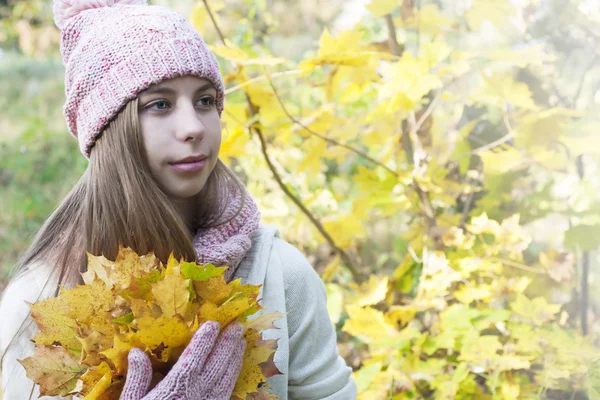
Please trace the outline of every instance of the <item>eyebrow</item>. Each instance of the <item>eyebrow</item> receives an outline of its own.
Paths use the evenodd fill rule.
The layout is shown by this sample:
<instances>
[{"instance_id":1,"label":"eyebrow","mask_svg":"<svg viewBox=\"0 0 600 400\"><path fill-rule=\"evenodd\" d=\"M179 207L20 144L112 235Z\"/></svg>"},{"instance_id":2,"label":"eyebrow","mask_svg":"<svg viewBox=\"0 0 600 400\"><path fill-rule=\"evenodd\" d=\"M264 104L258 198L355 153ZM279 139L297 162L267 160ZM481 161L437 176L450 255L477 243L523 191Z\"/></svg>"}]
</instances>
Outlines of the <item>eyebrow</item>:
<instances>
[{"instance_id":1,"label":"eyebrow","mask_svg":"<svg viewBox=\"0 0 600 400\"><path fill-rule=\"evenodd\" d=\"M156 94L172 94L176 93L176 90L166 86L154 86L156 87L149 88L142 92L141 94L145 95ZM211 88L215 89L213 84L209 82L203 85L196 90L195 93L197 93Z\"/></svg>"}]
</instances>

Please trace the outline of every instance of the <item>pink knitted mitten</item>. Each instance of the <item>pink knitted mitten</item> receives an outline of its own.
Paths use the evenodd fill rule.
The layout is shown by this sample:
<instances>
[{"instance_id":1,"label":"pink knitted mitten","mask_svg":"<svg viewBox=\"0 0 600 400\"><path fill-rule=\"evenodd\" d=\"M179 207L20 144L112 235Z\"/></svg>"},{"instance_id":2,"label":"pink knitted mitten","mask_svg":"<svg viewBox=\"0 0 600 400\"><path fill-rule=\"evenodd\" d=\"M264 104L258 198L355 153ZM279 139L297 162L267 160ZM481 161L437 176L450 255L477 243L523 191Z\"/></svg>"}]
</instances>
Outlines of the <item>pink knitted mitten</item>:
<instances>
[{"instance_id":1,"label":"pink knitted mitten","mask_svg":"<svg viewBox=\"0 0 600 400\"><path fill-rule=\"evenodd\" d=\"M246 345L246 341L243 337L243 326L238 323L230 323L219 336L219 322L208 321L200 327L179 359L165 378L147 393L152 377L152 368L150 359L142 350L135 348L130 351L128 357L129 366L125 385L120 400L160 400L173 399L196 400L226 400L230 399L242 365L242 360Z\"/></svg>"}]
</instances>

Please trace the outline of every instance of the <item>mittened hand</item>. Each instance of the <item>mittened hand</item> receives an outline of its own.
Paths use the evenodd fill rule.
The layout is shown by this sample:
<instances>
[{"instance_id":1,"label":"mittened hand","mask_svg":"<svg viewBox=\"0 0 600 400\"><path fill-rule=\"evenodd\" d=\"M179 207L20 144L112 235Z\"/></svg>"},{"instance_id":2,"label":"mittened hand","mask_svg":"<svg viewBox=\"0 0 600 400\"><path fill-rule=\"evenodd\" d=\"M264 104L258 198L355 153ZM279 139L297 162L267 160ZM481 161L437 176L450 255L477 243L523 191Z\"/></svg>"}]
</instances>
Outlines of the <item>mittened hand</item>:
<instances>
[{"instance_id":1,"label":"mittened hand","mask_svg":"<svg viewBox=\"0 0 600 400\"><path fill-rule=\"evenodd\" d=\"M166 399L209 400L226 400L230 398L241 369L243 356L247 344L243 336L243 326L237 322L229 324L219 336L219 323L211 321L203 323L194 335L190 343L166 377L148 393L148 389L152 378L152 368L150 359L142 350L135 348L131 350L128 356L129 366L125 385L120 400L162 400Z\"/></svg>"}]
</instances>

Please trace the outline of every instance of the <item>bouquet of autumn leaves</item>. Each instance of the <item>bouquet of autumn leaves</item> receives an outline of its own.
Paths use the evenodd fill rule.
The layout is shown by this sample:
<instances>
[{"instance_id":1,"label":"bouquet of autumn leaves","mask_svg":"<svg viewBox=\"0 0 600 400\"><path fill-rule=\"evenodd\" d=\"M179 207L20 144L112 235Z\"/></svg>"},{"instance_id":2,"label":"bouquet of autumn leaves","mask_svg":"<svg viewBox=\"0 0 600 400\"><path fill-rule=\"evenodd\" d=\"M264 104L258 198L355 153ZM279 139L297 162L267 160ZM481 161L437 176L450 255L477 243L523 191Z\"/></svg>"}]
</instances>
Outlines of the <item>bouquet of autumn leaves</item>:
<instances>
[{"instance_id":1,"label":"bouquet of autumn leaves","mask_svg":"<svg viewBox=\"0 0 600 400\"><path fill-rule=\"evenodd\" d=\"M114 263L101 256L88 255L88 271L82 274L85 283L70 290L61 288L59 296L31 304L32 317L41 331L33 338L35 351L33 356L19 361L26 368L27 376L40 386L40 395L78 395L87 400L99 399L118 400L123 388L127 371L127 357L130 350L136 346L147 353L152 361L154 373L151 388L160 381L175 363L201 324L207 320L218 321L223 328L235 319L245 326L244 336L247 343L242 368L233 393L233 399L278 399L266 390L266 378L280 373L272 361L277 345L275 340L264 340L260 332L275 327L273 322L281 317L281 313L263 313L256 319L247 318L263 308L258 302L260 286L240 283L240 279L227 283L224 278L225 267L178 261L171 255L165 267L152 253L140 256L130 249L120 247Z\"/></svg>"}]
</instances>

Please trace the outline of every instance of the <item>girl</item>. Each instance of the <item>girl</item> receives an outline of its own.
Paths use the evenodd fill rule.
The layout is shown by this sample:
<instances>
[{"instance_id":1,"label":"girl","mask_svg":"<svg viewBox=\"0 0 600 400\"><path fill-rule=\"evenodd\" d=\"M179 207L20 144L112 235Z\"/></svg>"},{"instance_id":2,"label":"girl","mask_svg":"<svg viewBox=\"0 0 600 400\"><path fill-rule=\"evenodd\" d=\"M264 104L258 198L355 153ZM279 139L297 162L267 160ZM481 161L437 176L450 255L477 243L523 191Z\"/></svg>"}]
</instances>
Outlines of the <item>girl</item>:
<instances>
[{"instance_id":1,"label":"girl","mask_svg":"<svg viewBox=\"0 0 600 400\"><path fill-rule=\"evenodd\" d=\"M66 102L63 109L70 133L79 141L80 149L90 163L83 176L42 227L18 263L0 304L0 344L4 400L36 399L40 393L17 360L28 357L34 349L31 340L37 330L26 303L58 295L59 285L69 289L82 282L80 273L86 269L86 252L115 259L119 242L141 254L152 251L164 262L173 251L177 258L227 266L227 280L241 278L244 283L262 284L261 293L266 310L285 312L276 329L266 331L265 336L279 339L274 361L282 374L267 379L273 393L281 399L355 399L356 387L350 376L351 371L337 352L335 332L327 313L324 285L301 253L279 237L276 228L259 225L259 211L246 189L218 157L221 138L220 116L223 110L224 84L215 58L196 31L181 16L162 7L145 5L145 0L54 0L55 22L62 31L61 52L65 66ZM132 349L122 399L229 399L239 373L244 346L240 324L231 324L219 333L218 323L208 322L202 325L173 369L156 387L148 392L152 370L148 357L142 350Z\"/></svg>"}]
</instances>

